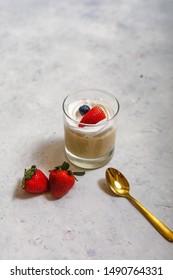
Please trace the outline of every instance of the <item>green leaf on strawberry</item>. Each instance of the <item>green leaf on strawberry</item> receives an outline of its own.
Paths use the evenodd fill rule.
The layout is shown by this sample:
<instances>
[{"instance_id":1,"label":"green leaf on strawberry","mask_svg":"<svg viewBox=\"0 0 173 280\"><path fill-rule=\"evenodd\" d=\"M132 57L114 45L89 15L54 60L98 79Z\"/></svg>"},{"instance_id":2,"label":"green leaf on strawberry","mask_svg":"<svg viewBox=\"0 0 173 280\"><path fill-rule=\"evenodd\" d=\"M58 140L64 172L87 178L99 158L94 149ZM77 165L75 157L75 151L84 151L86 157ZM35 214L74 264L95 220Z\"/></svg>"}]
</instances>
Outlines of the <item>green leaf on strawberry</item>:
<instances>
[{"instance_id":1,"label":"green leaf on strawberry","mask_svg":"<svg viewBox=\"0 0 173 280\"><path fill-rule=\"evenodd\" d=\"M30 180L32 177L36 172L36 166L34 165L32 165L30 169L27 170L26 168L24 171L24 175L22 181L22 188L26 187L25 186L25 182L26 180Z\"/></svg>"},{"instance_id":2,"label":"green leaf on strawberry","mask_svg":"<svg viewBox=\"0 0 173 280\"><path fill-rule=\"evenodd\" d=\"M68 170L70 166L68 162L63 162L62 166L61 167L62 170Z\"/></svg>"}]
</instances>

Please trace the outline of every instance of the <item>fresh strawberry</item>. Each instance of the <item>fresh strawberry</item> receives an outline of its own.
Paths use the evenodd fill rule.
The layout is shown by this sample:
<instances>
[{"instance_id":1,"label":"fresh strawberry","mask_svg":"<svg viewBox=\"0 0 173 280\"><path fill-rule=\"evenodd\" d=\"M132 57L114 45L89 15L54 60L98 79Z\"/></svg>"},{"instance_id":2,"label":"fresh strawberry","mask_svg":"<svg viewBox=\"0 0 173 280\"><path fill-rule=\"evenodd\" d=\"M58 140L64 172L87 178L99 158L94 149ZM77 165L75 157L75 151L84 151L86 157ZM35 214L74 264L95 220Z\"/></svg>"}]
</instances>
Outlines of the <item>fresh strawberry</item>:
<instances>
[{"instance_id":1,"label":"fresh strawberry","mask_svg":"<svg viewBox=\"0 0 173 280\"><path fill-rule=\"evenodd\" d=\"M106 116L102 108L98 106L96 106L94 107L87 112L82 118L79 124L79 127L83 127L85 123L86 124L95 124L106 118Z\"/></svg>"},{"instance_id":2,"label":"fresh strawberry","mask_svg":"<svg viewBox=\"0 0 173 280\"><path fill-rule=\"evenodd\" d=\"M60 198L66 194L73 186L76 180L75 175L79 175L80 176L85 174L85 172L73 172L70 170L69 169L69 163L65 162L60 166L56 166L54 170L50 170L49 180L50 190L54 197L56 198Z\"/></svg>"},{"instance_id":3,"label":"fresh strawberry","mask_svg":"<svg viewBox=\"0 0 173 280\"><path fill-rule=\"evenodd\" d=\"M37 169L35 165L33 165L29 170L25 169L24 174L24 176L22 180L22 188L26 190L25 191L33 193L40 193L44 192L48 190L48 179L45 175L41 170Z\"/></svg>"}]
</instances>

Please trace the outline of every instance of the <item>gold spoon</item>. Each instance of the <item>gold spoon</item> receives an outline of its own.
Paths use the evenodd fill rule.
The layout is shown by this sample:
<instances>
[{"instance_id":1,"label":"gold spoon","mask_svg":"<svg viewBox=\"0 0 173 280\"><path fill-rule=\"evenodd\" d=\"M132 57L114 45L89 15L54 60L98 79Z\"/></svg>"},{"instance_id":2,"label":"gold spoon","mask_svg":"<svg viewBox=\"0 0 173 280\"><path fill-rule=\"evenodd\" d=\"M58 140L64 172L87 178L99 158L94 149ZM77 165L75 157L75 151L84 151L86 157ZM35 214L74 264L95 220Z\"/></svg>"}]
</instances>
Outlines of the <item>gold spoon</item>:
<instances>
[{"instance_id":1,"label":"gold spoon","mask_svg":"<svg viewBox=\"0 0 173 280\"><path fill-rule=\"evenodd\" d=\"M165 237L168 241L173 242L173 232L158 219L152 214L134 198L130 195L129 190L130 190L130 186L127 180L121 172L113 168L108 168L106 171L106 179L110 187L110 188L116 195L125 197L137 205L138 208L141 212L149 221L161 235Z\"/></svg>"}]
</instances>

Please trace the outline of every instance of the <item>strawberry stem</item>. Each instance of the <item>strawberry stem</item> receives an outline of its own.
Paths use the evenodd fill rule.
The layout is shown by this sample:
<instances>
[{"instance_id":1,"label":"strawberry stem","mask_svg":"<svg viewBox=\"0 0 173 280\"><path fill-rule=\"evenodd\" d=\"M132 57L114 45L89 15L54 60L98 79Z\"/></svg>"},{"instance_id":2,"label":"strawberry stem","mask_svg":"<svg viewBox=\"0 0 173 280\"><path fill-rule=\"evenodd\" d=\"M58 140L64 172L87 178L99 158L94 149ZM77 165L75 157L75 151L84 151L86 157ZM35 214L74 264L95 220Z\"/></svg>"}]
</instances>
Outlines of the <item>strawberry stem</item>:
<instances>
[{"instance_id":1,"label":"strawberry stem","mask_svg":"<svg viewBox=\"0 0 173 280\"><path fill-rule=\"evenodd\" d=\"M75 174L70 170L69 170L66 172L70 175L71 175Z\"/></svg>"},{"instance_id":2,"label":"strawberry stem","mask_svg":"<svg viewBox=\"0 0 173 280\"><path fill-rule=\"evenodd\" d=\"M61 166L57 166L56 165L55 170L60 170L61 168ZM52 171L51 169L50 171Z\"/></svg>"}]
</instances>

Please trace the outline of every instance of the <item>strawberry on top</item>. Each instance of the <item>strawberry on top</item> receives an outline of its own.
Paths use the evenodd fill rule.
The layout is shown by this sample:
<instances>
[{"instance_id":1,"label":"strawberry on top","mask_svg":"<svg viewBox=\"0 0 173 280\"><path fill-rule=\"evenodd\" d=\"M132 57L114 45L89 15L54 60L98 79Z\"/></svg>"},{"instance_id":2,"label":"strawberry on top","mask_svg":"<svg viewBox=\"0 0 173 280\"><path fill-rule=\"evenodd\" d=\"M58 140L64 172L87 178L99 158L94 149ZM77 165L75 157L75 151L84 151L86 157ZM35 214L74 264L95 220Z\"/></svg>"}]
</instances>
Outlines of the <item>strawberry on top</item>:
<instances>
[{"instance_id":1,"label":"strawberry on top","mask_svg":"<svg viewBox=\"0 0 173 280\"><path fill-rule=\"evenodd\" d=\"M104 112L102 108L98 106L95 106L92 108L85 114L84 115L80 121L79 126L80 127L84 127L84 124L96 124L106 118L105 112Z\"/></svg>"}]
</instances>

